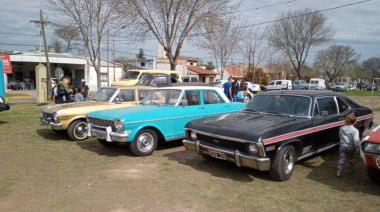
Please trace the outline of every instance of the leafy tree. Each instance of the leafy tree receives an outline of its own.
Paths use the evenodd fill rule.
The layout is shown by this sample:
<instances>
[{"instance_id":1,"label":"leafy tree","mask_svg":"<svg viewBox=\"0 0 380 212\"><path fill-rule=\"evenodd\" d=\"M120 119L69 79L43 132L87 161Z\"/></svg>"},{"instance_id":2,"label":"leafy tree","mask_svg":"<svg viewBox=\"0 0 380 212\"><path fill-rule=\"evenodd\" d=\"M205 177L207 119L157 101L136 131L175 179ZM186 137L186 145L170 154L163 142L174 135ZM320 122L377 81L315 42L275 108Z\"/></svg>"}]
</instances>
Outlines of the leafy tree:
<instances>
[{"instance_id":1,"label":"leafy tree","mask_svg":"<svg viewBox=\"0 0 380 212\"><path fill-rule=\"evenodd\" d=\"M140 53L136 54L136 58L139 59L146 59L144 51L141 47L139 50L139 52Z\"/></svg>"},{"instance_id":2,"label":"leafy tree","mask_svg":"<svg viewBox=\"0 0 380 212\"><path fill-rule=\"evenodd\" d=\"M51 43L50 46L51 47L53 47L54 48L56 53L62 53L61 48L62 50L62 44L57 38L55 39L53 38Z\"/></svg>"},{"instance_id":3,"label":"leafy tree","mask_svg":"<svg viewBox=\"0 0 380 212\"><path fill-rule=\"evenodd\" d=\"M215 67L212 61L209 61L206 65L206 69L209 70L214 70L215 68Z\"/></svg>"},{"instance_id":4,"label":"leafy tree","mask_svg":"<svg viewBox=\"0 0 380 212\"><path fill-rule=\"evenodd\" d=\"M370 72L371 79L380 76L380 58L378 57L372 57L362 62L362 67L365 69L370 71L371 73Z\"/></svg>"},{"instance_id":5,"label":"leafy tree","mask_svg":"<svg viewBox=\"0 0 380 212\"><path fill-rule=\"evenodd\" d=\"M119 8L120 13L124 18L126 20L132 20L134 24L133 25L132 32L137 32L137 36L142 40L148 35L153 35L154 37L163 48L170 63L170 69L175 70L177 60L185 40L189 37L191 32L197 32L206 23L211 21L216 18L222 17L226 14L228 14L230 9L229 4L233 0L170 0L121 0L122 3Z\"/></svg>"},{"instance_id":6,"label":"leafy tree","mask_svg":"<svg viewBox=\"0 0 380 212\"><path fill-rule=\"evenodd\" d=\"M76 44L74 42L79 40L79 35L78 28L74 26L70 25L60 24L56 24L54 30L54 34L59 38L65 41L66 43L66 47L64 50L65 53L67 53L71 51L74 47L72 46Z\"/></svg>"},{"instance_id":7,"label":"leafy tree","mask_svg":"<svg viewBox=\"0 0 380 212\"><path fill-rule=\"evenodd\" d=\"M268 32L268 36L271 43L276 49L281 50L286 53L287 56L299 78L301 78L301 67L305 65L305 62L311 48L312 47L322 44L330 40L334 33L333 27L327 26L327 19L324 14L315 12L310 9L304 9L306 10L290 11L279 15L276 22L271 26Z\"/></svg>"},{"instance_id":8,"label":"leafy tree","mask_svg":"<svg viewBox=\"0 0 380 212\"><path fill-rule=\"evenodd\" d=\"M331 83L343 70L347 70L347 66L350 64L353 64L357 62L359 58L354 48L348 45L339 45L333 44L335 45L331 45L326 49L318 52L314 61L314 67L318 69L323 71L328 77Z\"/></svg>"}]
</instances>

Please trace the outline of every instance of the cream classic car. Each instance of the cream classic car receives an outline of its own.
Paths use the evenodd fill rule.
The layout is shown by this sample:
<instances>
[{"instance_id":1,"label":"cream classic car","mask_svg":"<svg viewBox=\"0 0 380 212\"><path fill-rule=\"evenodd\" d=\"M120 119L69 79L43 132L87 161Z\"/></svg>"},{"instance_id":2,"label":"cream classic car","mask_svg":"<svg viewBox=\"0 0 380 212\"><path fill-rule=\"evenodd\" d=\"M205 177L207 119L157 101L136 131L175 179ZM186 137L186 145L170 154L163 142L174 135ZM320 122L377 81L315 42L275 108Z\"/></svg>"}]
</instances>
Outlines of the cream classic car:
<instances>
[{"instance_id":1,"label":"cream classic car","mask_svg":"<svg viewBox=\"0 0 380 212\"><path fill-rule=\"evenodd\" d=\"M136 106L147 94L154 87L148 86L114 86L110 87L105 87L100 89L92 96L87 101L45 106L41 108L40 125L43 126L50 126L53 131L58 132L65 132L67 129L67 133L70 139L77 141L83 140L87 138L88 125L87 124L86 117L87 113L100 110L104 110L125 107Z\"/></svg>"}]
</instances>

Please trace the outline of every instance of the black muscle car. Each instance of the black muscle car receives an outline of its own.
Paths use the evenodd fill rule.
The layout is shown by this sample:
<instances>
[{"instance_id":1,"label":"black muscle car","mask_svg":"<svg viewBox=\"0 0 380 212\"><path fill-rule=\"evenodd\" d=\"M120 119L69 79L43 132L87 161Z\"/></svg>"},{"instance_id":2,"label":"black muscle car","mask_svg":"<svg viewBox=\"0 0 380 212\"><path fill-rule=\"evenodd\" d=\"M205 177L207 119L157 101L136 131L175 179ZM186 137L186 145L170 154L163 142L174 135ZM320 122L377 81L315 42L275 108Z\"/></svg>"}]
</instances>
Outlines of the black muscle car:
<instances>
[{"instance_id":1,"label":"black muscle car","mask_svg":"<svg viewBox=\"0 0 380 212\"><path fill-rule=\"evenodd\" d=\"M188 123L185 127L186 137L183 141L185 148L205 157L212 157L233 162L238 166L243 166L265 171L270 171L270 178L281 181L286 181L292 176L295 162L302 159L333 147L339 145L339 128L345 124L345 117L350 113L355 113L358 122L355 126L359 131L361 136L363 131L372 127L374 114L370 109L359 104L343 94L329 91L273 91L256 95L240 113L220 115L196 120Z\"/></svg>"}]
</instances>

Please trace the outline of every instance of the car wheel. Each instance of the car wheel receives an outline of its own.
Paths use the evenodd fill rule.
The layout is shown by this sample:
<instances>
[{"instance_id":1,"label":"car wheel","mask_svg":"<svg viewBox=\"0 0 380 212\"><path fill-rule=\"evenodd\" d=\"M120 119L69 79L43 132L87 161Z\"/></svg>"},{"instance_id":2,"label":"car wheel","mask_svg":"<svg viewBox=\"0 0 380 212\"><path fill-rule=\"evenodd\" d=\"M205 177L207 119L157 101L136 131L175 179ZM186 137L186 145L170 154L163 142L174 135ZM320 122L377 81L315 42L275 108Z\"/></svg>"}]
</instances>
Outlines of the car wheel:
<instances>
[{"instance_id":1,"label":"car wheel","mask_svg":"<svg viewBox=\"0 0 380 212\"><path fill-rule=\"evenodd\" d=\"M76 120L70 124L67 131L68 133L69 138L76 141L79 141L83 140L87 138L88 130L88 125L86 121L82 120Z\"/></svg>"},{"instance_id":2,"label":"car wheel","mask_svg":"<svg viewBox=\"0 0 380 212\"><path fill-rule=\"evenodd\" d=\"M278 152L271 166L270 171L270 175L272 179L280 181L287 181L292 175L294 169L295 161L295 151L293 146L285 146Z\"/></svg>"},{"instance_id":3,"label":"car wheel","mask_svg":"<svg viewBox=\"0 0 380 212\"><path fill-rule=\"evenodd\" d=\"M380 184L380 171L378 170L376 170L368 166L367 165L367 170L369 178L374 182L379 182Z\"/></svg>"},{"instance_id":4,"label":"car wheel","mask_svg":"<svg viewBox=\"0 0 380 212\"><path fill-rule=\"evenodd\" d=\"M251 99L251 97L248 93L244 98L244 102L246 103L250 101Z\"/></svg>"},{"instance_id":5,"label":"car wheel","mask_svg":"<svg viewBox=\"0 0 380 212\"><path fill-rule=\"evenodd\" d=\"M139 132L135 137L133 141L129 144L129 147L132 153L137 156L147 156L152 154L156 148L158 143L158 140L157 135L154 130L148 129L144 129Z\"/></svg>"},{"instance_id":6,"label":"car wheel","mask_svg":"<svg viewBox=\"0 0 380 212\"><path fill-rule=\"evenodd\" d=\"M114 142L108 142L104 139L99 139L98 137L98 142L105 147L112 147L116 145L116 143Z\"/></svg>"}]
</instances>

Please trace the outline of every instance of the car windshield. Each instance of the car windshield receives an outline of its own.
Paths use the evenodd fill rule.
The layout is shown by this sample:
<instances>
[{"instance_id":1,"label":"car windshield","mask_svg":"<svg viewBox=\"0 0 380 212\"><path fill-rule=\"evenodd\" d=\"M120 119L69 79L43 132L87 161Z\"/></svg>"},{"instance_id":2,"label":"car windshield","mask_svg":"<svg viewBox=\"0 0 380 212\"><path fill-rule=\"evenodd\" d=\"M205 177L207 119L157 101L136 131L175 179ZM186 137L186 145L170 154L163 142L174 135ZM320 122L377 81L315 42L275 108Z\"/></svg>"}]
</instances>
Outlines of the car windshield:
<instances>
[{"instance_id":1,"label":"car windshield","mask_svg":"<svg viewBox=\"0 0 380 212\"><path fill-rule=\"evenodd\" d=\"M245 111L252 111L269 113L282 114L298 116L309 116L310 112L311 99L308 97L299 96L285 95L259 95L254 97L252 101L246 105Z\"/></svg>"},{"instance_id":2,"label":"car windshield","mask_svg":"<svg viewBox=\"0 0 380 212\"><path fill-rule=\"evenodd\" d=\"M137 76L138 78L140 72L136 71L127 71L126 73L125 71L121 78L122 79L137 79Z\"/></svg>"},{"instance_id":3,"label":"car windshield","mask_svg":"<svg viewBox=\"0 0 380 212\"><path fill-rule=\"evenodd\" d=\"M101 88L92 96L88 99L90 100L104 102L108 102L112 97L116 91L118 89L112 88Z\"/></svg>"},{"instance_id":4,"label":"car windshield","mask_svg":"<svg viewBox=\"0 0 380 212\"><path fill-rule=\"evenodd\" d=\"M345 85L345 83L336 83L336 85Z\"/></svg>"},{"instance_id":5,"label":"car windshield","mask_svg":"<svg viewBox=\"0 0 380 212\"><path fill-rule=\"evenodd\" d=\"M152 91L144 98L144 99L141 104L150 104L163 105L167 105L174 106L177 102L180 95L182 91L181 90L171 89L157 89Z\"/></svg>"}]
</instances>

